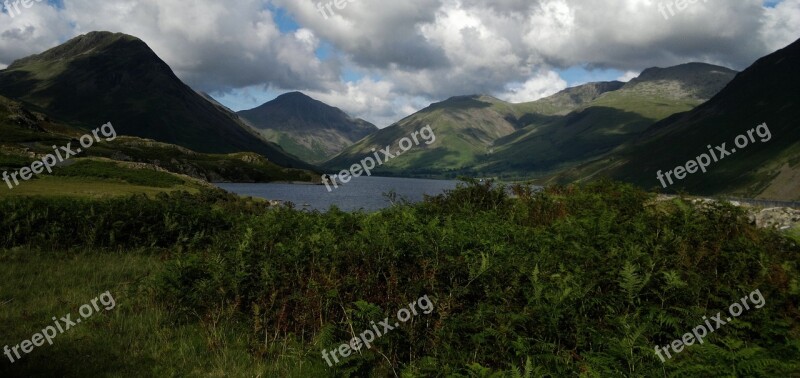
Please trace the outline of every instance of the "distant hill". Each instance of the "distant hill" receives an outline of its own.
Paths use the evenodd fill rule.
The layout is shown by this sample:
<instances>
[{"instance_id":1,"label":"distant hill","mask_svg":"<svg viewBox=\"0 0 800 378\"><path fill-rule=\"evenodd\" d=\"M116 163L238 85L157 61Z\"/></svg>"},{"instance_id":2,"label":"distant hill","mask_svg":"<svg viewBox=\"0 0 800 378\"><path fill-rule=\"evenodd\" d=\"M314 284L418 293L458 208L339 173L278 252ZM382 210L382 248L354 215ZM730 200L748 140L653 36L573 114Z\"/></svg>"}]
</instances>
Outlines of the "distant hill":
<instances>
[{"instance_id":1,"label":"distant hill","mask_svg":"<svg viewBox=\"0 0 800 378\"><path fill-rule=\"evenodd\" d=\"M243 125L236 116L213 104L180 81L168 66L142 40L120 33L90 32L42 53L18 60L0 72L0 94L23 101L54 117L80 127L95 127L111 120L120 134L142 137L185 147L199 152L216 153L255 152L282 166L307 168L311 166L286 153L276 145L269 143Z\"/></svg>"},{"instance_id":2,"label":"distant hill","mask_svg":"<svg viewBox=\"0 0 800 378\"><path fill-rule=\"evenodd\" d=\"M486 154L494 141L517 130L520 126L517 122L519 115L513 105L490 96L475 95L454 97L442 102L434 104L384 129L378 131L358 142L327 162L323 166L330 169L344 168L368 155L372 148L383 148L389 144L395 150L400 139L428 125L432 127L437 138L436 142L430 145L420 144L398 158L390 161L375 171L386 174L397 172L415 175L438 174L471 166L481 156Z\"/></svg>"},{"instance_id":3,"label":"distant hill","mask_svg":"<svg viewBox=\"0 0 800 378\"><path fill-rule=\"evenodd\" d=\"M299 92L292 92L280 96L273 100L253 109L238 112L238 115L267 139L278 144L290 153L312 163L323 162L364 137L378 130L376 126L361 119L354 119L341 110L314 99Z\"/></svg>"},{"instance_id":4,"label":"distant hill","mask_svg":"<svg viewBox=\"0 0 800 378\"><path fill-rule=\"evenodd\" d=\"M692 63L674 67L648 69L630 83L612 82L591 83L567 89L552 96L529 103L513 104L485 95L455 97L428 107L346 149L340 154L322 165L328 169L344 168L366 155L374 147L396 144L401 137L429 124L437 135L437 142L432 145L414 149L381 167L384 174L423 175L452 177L463 174L514 177L544 176L603 156L622 144L636 137L650 125L673 114L689 110L705 101L728 84L737 72L723 67L698 63Z\"/></svg>"},{"instance_id":5,"label":"distant hill","mask_svg":"<svg viewBox=\"0 0 800 378\"><path fill-rule=\"evenodd\" d=\"M685 190L692 194L709 195L724 194L748 197L793 200L800 200L800 127L797 122L800 117L800 40L785 48L760 59L736 77L728 86L709 101L688 112L677 114L651 126L642 135L619 148L607 157L590 162L557 176L555 180L562 182L606 176L632 182L647 188L657 187L667 191ZM707 173L693 173L665 189L656 177L657 171L667 172L708 151L707 145L715 147L725 143L728 150L736 149L734 138L766 122L772 137L766 142L756 135L753 142L710 166Z\"/></svg>"}]
</instances>

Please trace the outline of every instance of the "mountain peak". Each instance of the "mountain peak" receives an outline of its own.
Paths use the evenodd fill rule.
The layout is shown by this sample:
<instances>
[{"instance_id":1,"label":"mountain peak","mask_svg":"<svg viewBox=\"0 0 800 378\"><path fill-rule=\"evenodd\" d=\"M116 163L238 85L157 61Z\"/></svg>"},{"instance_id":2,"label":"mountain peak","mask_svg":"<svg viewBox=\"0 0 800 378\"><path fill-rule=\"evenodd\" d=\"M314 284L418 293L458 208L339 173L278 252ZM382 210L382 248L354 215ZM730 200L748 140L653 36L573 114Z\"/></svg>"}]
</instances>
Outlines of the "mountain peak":
<instances>
[{"instance_id":1,"label":"mountain peak","mask_svg":"<svg viewBox=\"0 0 800 378\"><path fill-rule=\"evenodd\" d=\"M336 154L346 147L377 130L373 124L362 120L353 118L340 109L328 105L301 92L296 91L283 94L274 99L255 108L236 113L268 139L285 146L289 152L309 161L322 161Z\"/></svg>"},{"instance_id":2,"label":"mountain peak","mask_svg":"<svg viewBox=\"0 0 800 378\"><path fill-rule=\"evenodd\" d=\"M505 104L506 102L489 95L479 94L454 96L440 102L433 103L421 111L431 111L439 109L451 109L449 110L459 109L482 108L489 107L496 104Z\"/></svg>"},{"instance_id":3,"label":"mountain peak","mask_svg":"<svg viewBox=\"0 0 800 378\"><path fill-rule=\"evenodd\" d=\"M698 99L708 100L728 84L738 72L725 67L710 64L694 62L665 68L652 67L645 70L637 77L628 82L623 88L627 90L651 92L660 90L664 96L673 97L677 94L681 95L686 94Z\"/></svg>"},{"instance_id":4,"label":"mountain peak","mask_svg":"<svg viewBox=\"0 0 800 378\"><path fill-rule=\"evenodd\" d=\"M308 164L288 155L278 147L266 141L244 126L234 114L206 99L182 82L165 62L140 39L122 33L92 32L74 38L42 53L18 60L5 70L0 71L0 94L35 105L50 115L85 125L97 125L112 121L118 134L141 137L178 145L200 152L215 153L255 152L282 166L310 168Z\"/></svg>"},{"instance_id":5,"label":"mountain peak","mask_svg":"<svg viewBox=\"0 0 800 378\"><path fill-rule=\"evenodd\" d=\"M729 75L736 74L736 71L730 69L725 67L710 64L697 62L693 62L665 68L657 67L646 68L637 78L632 79L629 83L635 83L647 81L666 80L684 80L688 77L713 74L724 75Z\"/></svg>"},{"instance_id":6,"label":"mountain peak","mask_svg":"<svg viewBox=\"0 0 800 378\"><path fill-rule=\"evenodd\" d=\"M313 107L317 110L323 110L331 107L330 106L303 93L298 91L285 93L280 95L273 100L262 105L256 108L257 109L273 104L280 104L284 106L301 107L305 108L309 107Z\"/></svg>"},{"instance_id":7,"label":"mountain peak","mask_svg":"<svg viewBox=\"0 0 800 378\"><path fill-rule=\"evenodd\" d=\"M448 103L457 103L462 102L477 101L493 103L503 103L504 101L493 96L486 94L474 94L470 95L453 96L441 102L441 104Z\"/></svg>"},{"instance_id":8,"label":"mountain peak","mask_svg":"<svg viewBox=\"0 0 800 378\"><path fill-rule=\"evenodd\" d=\"M313 100L314 99L300 91L291 91L293 92L288 92L280 95L275 99L295 99L293 98L302 99L309 99Z\"/></svg>"},{"instance_id":9,"label":"mountain peak","mask_svg":"<svg viewBox=\"0 0 800 378\"><path fill-rule=\"evenodd\" d=\"M46 51L40 54L33 55L17 60L10 65L7 69L13 69L37 61L58 61L71 60L79 57L86 56L105 50L119 42L127 42L142 52L149 53L155 55L144 42L137 38L123 33L114 33L106 31L94 31L73 38L62 44Z\"/></svg>"}]
</instances>

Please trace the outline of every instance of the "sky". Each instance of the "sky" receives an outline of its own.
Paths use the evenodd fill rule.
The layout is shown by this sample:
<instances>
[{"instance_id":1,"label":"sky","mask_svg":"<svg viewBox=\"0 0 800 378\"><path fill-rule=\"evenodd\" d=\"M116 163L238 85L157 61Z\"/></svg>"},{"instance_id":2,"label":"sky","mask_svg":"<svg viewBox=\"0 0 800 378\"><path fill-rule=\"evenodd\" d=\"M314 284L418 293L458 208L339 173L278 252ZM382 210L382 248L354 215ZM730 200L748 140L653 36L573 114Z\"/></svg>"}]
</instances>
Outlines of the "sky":
<instances>
[{"instance_id":1,"label":"sky","mask_svg":"<svg viewBox=\"0 0 800 378\"><path fill-rule=\"evenodd\" d=\"M510 102L534 101L569 87L593 81L630 80L646 68L670 66L690 62L705 62L742 70L759 58L800 39L800 0L283 0L80 0L26 0L29 7L0 0L0 69L17 59L41 52L89 31L123 32L144 40L191 88L208 93L233 110L251 109L288 91L300 91L383 128L431 104L457 95L488 94Z\"/></svg>"}]
</instances>

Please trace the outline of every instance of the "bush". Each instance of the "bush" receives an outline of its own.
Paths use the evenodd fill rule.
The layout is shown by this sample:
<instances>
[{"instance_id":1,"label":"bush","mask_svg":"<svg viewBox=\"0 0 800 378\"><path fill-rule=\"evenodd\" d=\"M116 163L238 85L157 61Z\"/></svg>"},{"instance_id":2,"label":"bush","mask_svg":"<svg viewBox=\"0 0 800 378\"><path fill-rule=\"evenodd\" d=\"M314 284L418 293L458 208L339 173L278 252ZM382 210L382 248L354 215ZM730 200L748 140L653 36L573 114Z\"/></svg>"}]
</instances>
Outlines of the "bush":
<instances>
[{"instance_id":1,"label":"bush","mask_svg":"<svg viewBox=\"0 0 800 378\"><path fill-rule=\"evenodd\" d=\"M277 357L285 341L307 345L309 358L320 361L319 352L352 339L351 332L363 330L424 294L436 301L436 312L419 316L377 341L375 348L347 359L337 368L338 374L381 375L397 368L413 374L469 376L511 371L526 365L545 376L681 375L685 374L775 376L799 371L797 300L798 244L781 236L749 225L738 209L723 204L700 209L681 202L654 204L650 195L630 186L608 182L550 189L514 201L507 198L504 188L473 181L445 195L429 198L424 204L399 206L376 214L306 213L282 208L247 218L245 225L218 237L208 252L191 253L177 258L159 282L163 300L188 322L196 313L248 326L254 351L260 356ZM692 347L663 364L655 355L654 346L668 343L757 288L768 298L766 307L745 313L737 322L715 332L704 346Z\"/></svg>"},{"instance_id":2,"label":"bush","mask_svg":"<svg viewBox=\"0 0 800 378\"><path fill-rule=\"evenodd\" d=\"M269 205L240 201L235 196L216 190L203 190L199 195L191 195L185 192L161 193L154 200L144 195L98 200L63 198L5 198L0 201L0 247L9 248L24 246L46 250L60 250L79 247L86 248L131 249L146 247L173 248L200 248L209 244L220 235L233 229L244 217L267 209Z\"/></svg>"}]
</instances>

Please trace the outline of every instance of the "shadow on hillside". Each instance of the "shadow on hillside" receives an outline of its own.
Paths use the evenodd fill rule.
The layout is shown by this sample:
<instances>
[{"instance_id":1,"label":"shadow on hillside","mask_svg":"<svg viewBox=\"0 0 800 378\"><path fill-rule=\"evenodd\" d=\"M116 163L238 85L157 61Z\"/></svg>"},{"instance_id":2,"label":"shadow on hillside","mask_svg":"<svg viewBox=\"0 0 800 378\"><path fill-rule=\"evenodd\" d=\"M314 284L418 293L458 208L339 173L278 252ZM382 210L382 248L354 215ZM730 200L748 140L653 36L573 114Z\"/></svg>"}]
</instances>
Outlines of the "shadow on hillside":
<instances>
[{"instance_id":1,"label":"shadow on hillside","mask_svg":"<svg viewBox=\"0 0 800 378\"><path fill-rule=\"evenodd\" d=\"M514 138L506 137L498 141L497 153L482 160L491 172L510 170L522 172L547 172L579 164L588 160L597 159L625 143L633 140L655 121L635 113L607 107L592 107L581 111L574 112L562 117L558 116L551 117L531 115L528 120L535 122L514 134ZM529 133L533 128L537 129L535 133ZM499 142L509 143L504 145Z\"/></svg>"},{"instance_id":2,"label":"shadow on hillside","mask_svg":"<svg viewBox=\"0 0 800 378\"><path fill-rule=\"evenodd\" d=\"M459 109L463 110L470 109L479 109L491 107L492 103L485 102L478 99L481 96L473 95L471 96L464 96L454 97L443 102L433 104L423 110L424 111L431 111L444 108L447 109Z\"/></svg>"}]
</instances>

